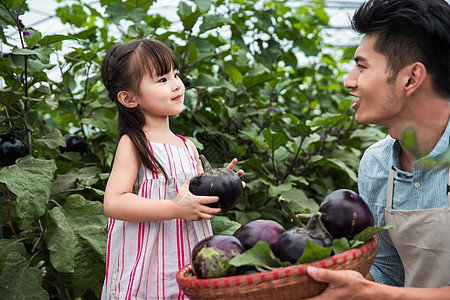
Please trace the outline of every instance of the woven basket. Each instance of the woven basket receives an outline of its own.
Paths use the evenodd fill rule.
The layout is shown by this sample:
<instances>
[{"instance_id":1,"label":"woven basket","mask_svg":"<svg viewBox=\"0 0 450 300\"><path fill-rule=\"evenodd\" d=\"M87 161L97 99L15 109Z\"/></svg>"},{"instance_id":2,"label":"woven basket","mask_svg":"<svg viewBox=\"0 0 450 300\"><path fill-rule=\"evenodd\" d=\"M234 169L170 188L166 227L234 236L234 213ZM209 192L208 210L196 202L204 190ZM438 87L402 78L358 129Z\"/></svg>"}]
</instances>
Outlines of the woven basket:
<instances>
[{"instance_id":1,"label":"woven basket","mask_svg":"<svg viewBox=\"0 0 450 300\"><path fill-rule=\"evenodd\" d=\"M361 246L333 256L321 260L306 264L296 265L280 268L270 271L259 272L246 275L233 276L210 279L197 279L192 272L192 266L189 264L177 272L176 278L179 285L183 292L192 300L230 299L267 300L277 300L302 299L311 297L319 294L327 287L326 283L318 282L314 280L305 272L308 265L331 269L340 270L349 269L359 271L363 276L367 275L376 255L378 240L375 235L373 239Z\"/></svg>"}]
</instances>

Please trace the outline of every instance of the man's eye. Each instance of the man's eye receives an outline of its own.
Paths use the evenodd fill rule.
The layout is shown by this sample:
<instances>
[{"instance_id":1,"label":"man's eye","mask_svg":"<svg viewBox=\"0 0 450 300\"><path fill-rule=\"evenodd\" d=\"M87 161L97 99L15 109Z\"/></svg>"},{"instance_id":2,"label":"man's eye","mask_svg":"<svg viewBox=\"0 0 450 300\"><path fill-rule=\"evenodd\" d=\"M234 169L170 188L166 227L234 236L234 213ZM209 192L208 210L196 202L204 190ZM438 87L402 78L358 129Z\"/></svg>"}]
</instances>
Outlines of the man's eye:
<instances>
[{"instance_id":1,"label":"man's eye","mask_svg":"<svg viewBox=\"0 0 450 300\"><path fill-rule=\"evenodd\" d=\"M361 65L362 64L357 64L357 68L360 69L365 69L365 66Z\"/></svg>"}]
</instances>

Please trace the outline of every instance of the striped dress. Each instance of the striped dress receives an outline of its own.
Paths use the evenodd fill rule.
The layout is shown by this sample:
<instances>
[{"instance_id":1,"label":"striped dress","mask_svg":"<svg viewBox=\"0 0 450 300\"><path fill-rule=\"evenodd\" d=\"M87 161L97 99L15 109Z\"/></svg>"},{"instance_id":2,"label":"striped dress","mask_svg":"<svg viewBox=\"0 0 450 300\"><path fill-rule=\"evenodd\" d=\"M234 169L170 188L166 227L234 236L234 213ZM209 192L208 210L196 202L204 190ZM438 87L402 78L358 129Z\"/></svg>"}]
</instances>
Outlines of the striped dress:
<instances>
[{"instance_id":1,"label":"striped dress","mask_svg":"<svg viewBox=\"0 0 450 300\"><path fill-rule=\"evenodd\" d=\"M128 222L110 218L109 222L106 264L106 275L102 292L101 300L112 299L188 299L179 288L176 281L176 272L191 261L191 252L196 243L213 234L209 220L189 221L178 219L163 221L141 222ZM170 199L174 198L184 181L197 174L196 162L192 150L181 135L186 147L182 148L169 144L148 142L150 148L155 157L164 167L169 180L166 184L164 175L152 172L141 165L135 185L135 192L144 198L155 199Z\"/></svg>"}]
</instances>

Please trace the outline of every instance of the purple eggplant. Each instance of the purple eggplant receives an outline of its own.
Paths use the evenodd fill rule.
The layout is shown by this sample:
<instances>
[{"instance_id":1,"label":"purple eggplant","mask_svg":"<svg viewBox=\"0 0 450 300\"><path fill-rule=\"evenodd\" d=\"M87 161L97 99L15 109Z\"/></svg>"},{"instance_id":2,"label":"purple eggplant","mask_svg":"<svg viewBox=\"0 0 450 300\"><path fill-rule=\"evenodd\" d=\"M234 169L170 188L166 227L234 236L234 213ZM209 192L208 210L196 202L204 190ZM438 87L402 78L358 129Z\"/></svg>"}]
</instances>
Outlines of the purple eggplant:
<instances>
[{"instance_id":1,"label":"purple eggplant","mask_svg":"<svg viewBox=\"0 0 450 300\"><path fill-rule=\"evenodd\" d=\"M332 244L332 239L325 231L321 229L322 224L320 223L319 214L314 214L309 221L306 227L299 227L295 226L282 234L277 241L275 255L282 261L287 261L294 263L302 256L306 246L306 241L308 240L321 247L330 247Z\"/></svg>"},{"instance_id":2,"label":"purple eggplant","mask_svg":"<svg viewBox=\"0 0 450 300\"><path fill-rule=\"evenodd\" d=\"M367 227L374 226L374 216L365 202L358 193L347 189L339 189L326 196L321 203L319 208L319 212L322 213L321 220L326 229L333 239L337 239L345 237L349 240L353 239L354 236L362 231Z\"/></svg>"},{"instance_id":3,"label":"purple eggplant","mask_svg":"<svg viewBox=\"0 0 450 300\"><path fill-rule=\"evenodd\" d=\"M241 243L236 237L227 235L213 235L202 240L196 244L192 251L192 265L193 271L197 278L200 279L216 278L221 277L230 276L234 274L237 269L233 266L229 265L229 261L235 256L244 252L244 248Z\"/></svg>"},{"instance_id":4,"label":"purple eggplant","mask_svg":"<svg viewBox=\"0 0 450 300\"><path fill-rule=\"evenodd\" d=\"M221 212L225 212L235 207L235 206L239 201L242 195L243 187L240 177L233 171L227 168L217 168L219 169L214 169L196 176L191 179L189 187L190 192L195 195L210 196L218 196L219 198L218 202L208 204L208 206L217 208L217 207L221 208Z\"/></svg>"},{"instance_id":5,"label":"purple eggplant","mask_svg":"<svg viewBox=\"0 0 450 300\"><path fill-rule=\"evenodd\" d=\"M28 155L28 149L23 143L23 142L14 135L10 133L2 133L0 136L0 168L8 166L15 164L16 160L25 156Z\"/></svg>"},{"instance_id":6,"label":"purple eggplant","mask_svg":"<svg viewBox=\"0 0 450 300\"><path fill-rule=\"evenodd\" d=\"M242 226L232 234L239 239L246 250L251 248L259 241L264 241L268 243L271 250L275 253L275 245L279 237L285 230L283 226L277 222L273 220L263 220L261 219L252 221Z\"/></svg>"}]
</instances>

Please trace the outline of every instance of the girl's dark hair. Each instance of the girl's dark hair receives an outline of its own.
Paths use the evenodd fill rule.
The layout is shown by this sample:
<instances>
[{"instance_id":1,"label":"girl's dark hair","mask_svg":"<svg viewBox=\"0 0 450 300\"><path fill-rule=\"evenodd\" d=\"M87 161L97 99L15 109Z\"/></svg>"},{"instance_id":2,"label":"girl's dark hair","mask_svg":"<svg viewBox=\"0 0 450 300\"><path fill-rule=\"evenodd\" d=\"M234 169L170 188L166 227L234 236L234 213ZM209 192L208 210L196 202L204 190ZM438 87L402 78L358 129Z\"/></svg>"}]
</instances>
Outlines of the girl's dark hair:
<instances>
[{"instance_id":1,"label":"girl's dark hair","mask_svg":"<svg viewBox=\"0 0 450 300\"><path fill-rule=\"evenodd\" d=\"M377 36L375 47L376 51L386 56L390 73L389 80L394 80L402 68L414 62L422 62L431 76L433 86L437 93L445 97L450 97L450 5L444 0L370 0L363 4L356 12L353 17L352 26L357 32L365 34L373 34Z\"/></svg>"},{"instance_id":2,"label":"girl's dark hair","mask_svg":"<svg viewBox=\"0 0 450 300\"><path fill-rule=\"evenodd\" d=\"M118 101L117 96L120 91L127 91L140 95L140 84L144 76L156 77L164 75L175 69L178 69L178 63L174 55L167 45L157 40L147 39L141 39L122 44L118 44L109 49L102 63L101 70L102 80L108 92L108 97L116 103L118 114L118 122L119 138L126 134L129 136L138 151L139 157L144 166L154 172L160 172L164 174L166 181L168 177L162 166L151 152L148 145L147 139L143 130L145 123L145 118L142 112L137 108L127 108Z\"/></svg>"}]
</instances>

